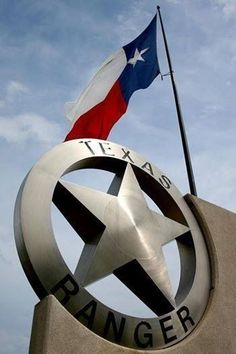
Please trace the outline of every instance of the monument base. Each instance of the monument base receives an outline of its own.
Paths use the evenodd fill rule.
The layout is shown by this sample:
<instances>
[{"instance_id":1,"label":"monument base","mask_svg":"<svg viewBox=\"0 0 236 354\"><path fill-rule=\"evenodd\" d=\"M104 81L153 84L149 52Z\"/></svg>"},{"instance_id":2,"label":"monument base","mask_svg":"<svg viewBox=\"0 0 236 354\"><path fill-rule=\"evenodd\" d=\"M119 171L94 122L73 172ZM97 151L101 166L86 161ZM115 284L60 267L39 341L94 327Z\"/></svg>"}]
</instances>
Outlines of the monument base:
<instances>
[{"instance_id":1,"label":"monument base","mask_svg":"<svg viewBox=\"0 0 236 354\"><path fill-rule=\"evenodd\" d=\"M187 195L185 198L196 218L203 232L208 249L211 263L212 281L212 289L208 307L202 319L194 331L181 342L167 349L152 351L152 353L162 354L166 353L177 354L224 354L222 353L233 354L236 352L236 335L235 337L236 323L235 309L236 307L236 289L235 285L236 277L236 269L235 265L236 255L236 214L216 206L191 195ZM98 336L86 328L69 313L57 300L54 296L49 295L37 304L35 308L32 330L30 348L29 354L97 354L112 353L116 354L127 353L145 353L148 351L130 349L114 344Z\"/></svg>"}]
</instances>

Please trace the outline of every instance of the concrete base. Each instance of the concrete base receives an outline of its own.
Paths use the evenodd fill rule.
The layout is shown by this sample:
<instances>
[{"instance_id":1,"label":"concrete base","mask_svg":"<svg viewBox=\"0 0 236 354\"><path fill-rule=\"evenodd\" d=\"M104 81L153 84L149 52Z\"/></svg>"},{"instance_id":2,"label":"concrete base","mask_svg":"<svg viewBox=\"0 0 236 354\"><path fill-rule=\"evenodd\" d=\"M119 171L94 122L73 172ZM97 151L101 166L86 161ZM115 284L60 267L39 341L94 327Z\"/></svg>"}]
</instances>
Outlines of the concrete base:
<instances>
[{"instance_id":1,"label":"concrete base","mask_svg":"<svg viewBox=\"0 0 236 354\"><path fill-rule=\"evenodd\" d=\"M235 313L236 303L236 266L236 214L216 206L191 195L187 195L186 200L196 217L203 231L208 248L211 261L212 273L212 287L211 296L208 307L201 321L193 332L181 342L174 346L164 350L152 351L152 353L165 354L163 353L180 354L232 354L236 353L236 338L235 334L236 326L236 317ZM146 351L139 351L126 348L119 346L107 341L93 333L81 324L65 310L63 306L58 302L54 296L50 295L37 304L35 308L30 347L30 354L97 354L112 353L116 354L127 353L146 353Z\"/></svg>"}]
</instances>

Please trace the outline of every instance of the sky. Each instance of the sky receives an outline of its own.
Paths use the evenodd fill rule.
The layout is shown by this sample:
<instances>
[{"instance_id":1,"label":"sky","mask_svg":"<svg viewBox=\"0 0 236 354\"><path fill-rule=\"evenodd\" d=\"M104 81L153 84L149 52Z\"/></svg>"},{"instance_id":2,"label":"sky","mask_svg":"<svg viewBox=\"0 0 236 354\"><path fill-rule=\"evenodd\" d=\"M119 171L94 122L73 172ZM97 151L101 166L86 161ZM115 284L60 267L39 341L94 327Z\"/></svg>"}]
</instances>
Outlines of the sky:
<instances>
[{"instance_id":1,"label":"sky","mask_svg":"<svg viewBox=\"0 0 236 354\"><path fill-rule=\"evenodd\" d=\"M33 309L38 300L27 280L21 267L15 245L13 229L13 214L16 195L23 179L29 170L45 152L63 141L70 127L64 113L64 103L76 99L104 60L115 51L135 38L147 25L155 14L157 2L150 0L92 0L88 1L76 0L0 0L0 164L1 168L0 243L0 275L1 279L0 308L0 354L24 354L28 352ZM236 168L235 164L236 148L236 113L235 96L236 74L236 0L159 0L166 31L190 149L198 194L200 198L235 212L236 206ZM163 80L159 76L148 89L137 92L131 98L127 112L112 130L109 140L125 146L145 156L166 174L185 196L189 191L172 91L169 77L165 76ZM65 257L71 265L79 254L71 252L71 242L65 239L66 224L59 220L59 215L54 211L55 230L58 234L58 243L64 247ZM157 38L158 56L162 74L168 73L168 69L159 22ZM124 298L121 306L128 307ZM81 247L78 240L75 246ZM102 175L98 183L102 183Z\"/></svg>"}]
</instances>

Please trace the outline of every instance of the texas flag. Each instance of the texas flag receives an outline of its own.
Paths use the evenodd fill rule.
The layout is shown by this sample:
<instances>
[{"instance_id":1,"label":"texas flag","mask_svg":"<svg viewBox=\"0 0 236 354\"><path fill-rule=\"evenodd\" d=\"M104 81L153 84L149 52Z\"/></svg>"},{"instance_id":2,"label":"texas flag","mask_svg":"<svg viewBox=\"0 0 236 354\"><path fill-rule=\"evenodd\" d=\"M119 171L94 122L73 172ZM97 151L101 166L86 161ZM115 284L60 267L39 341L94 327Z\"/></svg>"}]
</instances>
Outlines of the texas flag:
<instances>
[{"instance_id":1,"label":"texas flag","mask_svg":"<svg viewBox=\"0 0 236 354\"><path fill-rule=\"evenodd\" d=\"M134 91L148 87L160 72L157 55L156 44L156 15L147 28L134 40L120 49L106 60L91 81L87 88L75 102L67 104L67 116L72 122L72 126L70 131L64 141L81 138L91 138L106 139L113 126L126 111L130 98Z\"/></svg>"}]
</instances>

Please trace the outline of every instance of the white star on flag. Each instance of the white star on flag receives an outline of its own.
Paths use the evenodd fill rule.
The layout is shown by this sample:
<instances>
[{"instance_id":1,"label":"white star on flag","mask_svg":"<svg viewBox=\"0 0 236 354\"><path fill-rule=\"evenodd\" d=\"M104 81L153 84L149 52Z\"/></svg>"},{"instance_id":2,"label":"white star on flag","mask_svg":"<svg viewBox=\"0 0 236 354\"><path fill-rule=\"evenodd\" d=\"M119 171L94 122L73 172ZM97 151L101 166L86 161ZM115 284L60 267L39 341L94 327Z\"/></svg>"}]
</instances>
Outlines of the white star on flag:
<instances>
[{"instance_id":1,"label":"white star on flag","mask_svg":"<svg viewBox=\"0 0 236 354\"><path fill-rule=\"evenodd\" d=\"M142 56L142 54L143 54L150 48L146 48L142 50L141 49L140 53L137 47L135 50L135 53L133 57L129 59L128 64L132 64L134 68L135 64L136 66L137 61L145 61Z\"/></svg>"}]
</instances>

